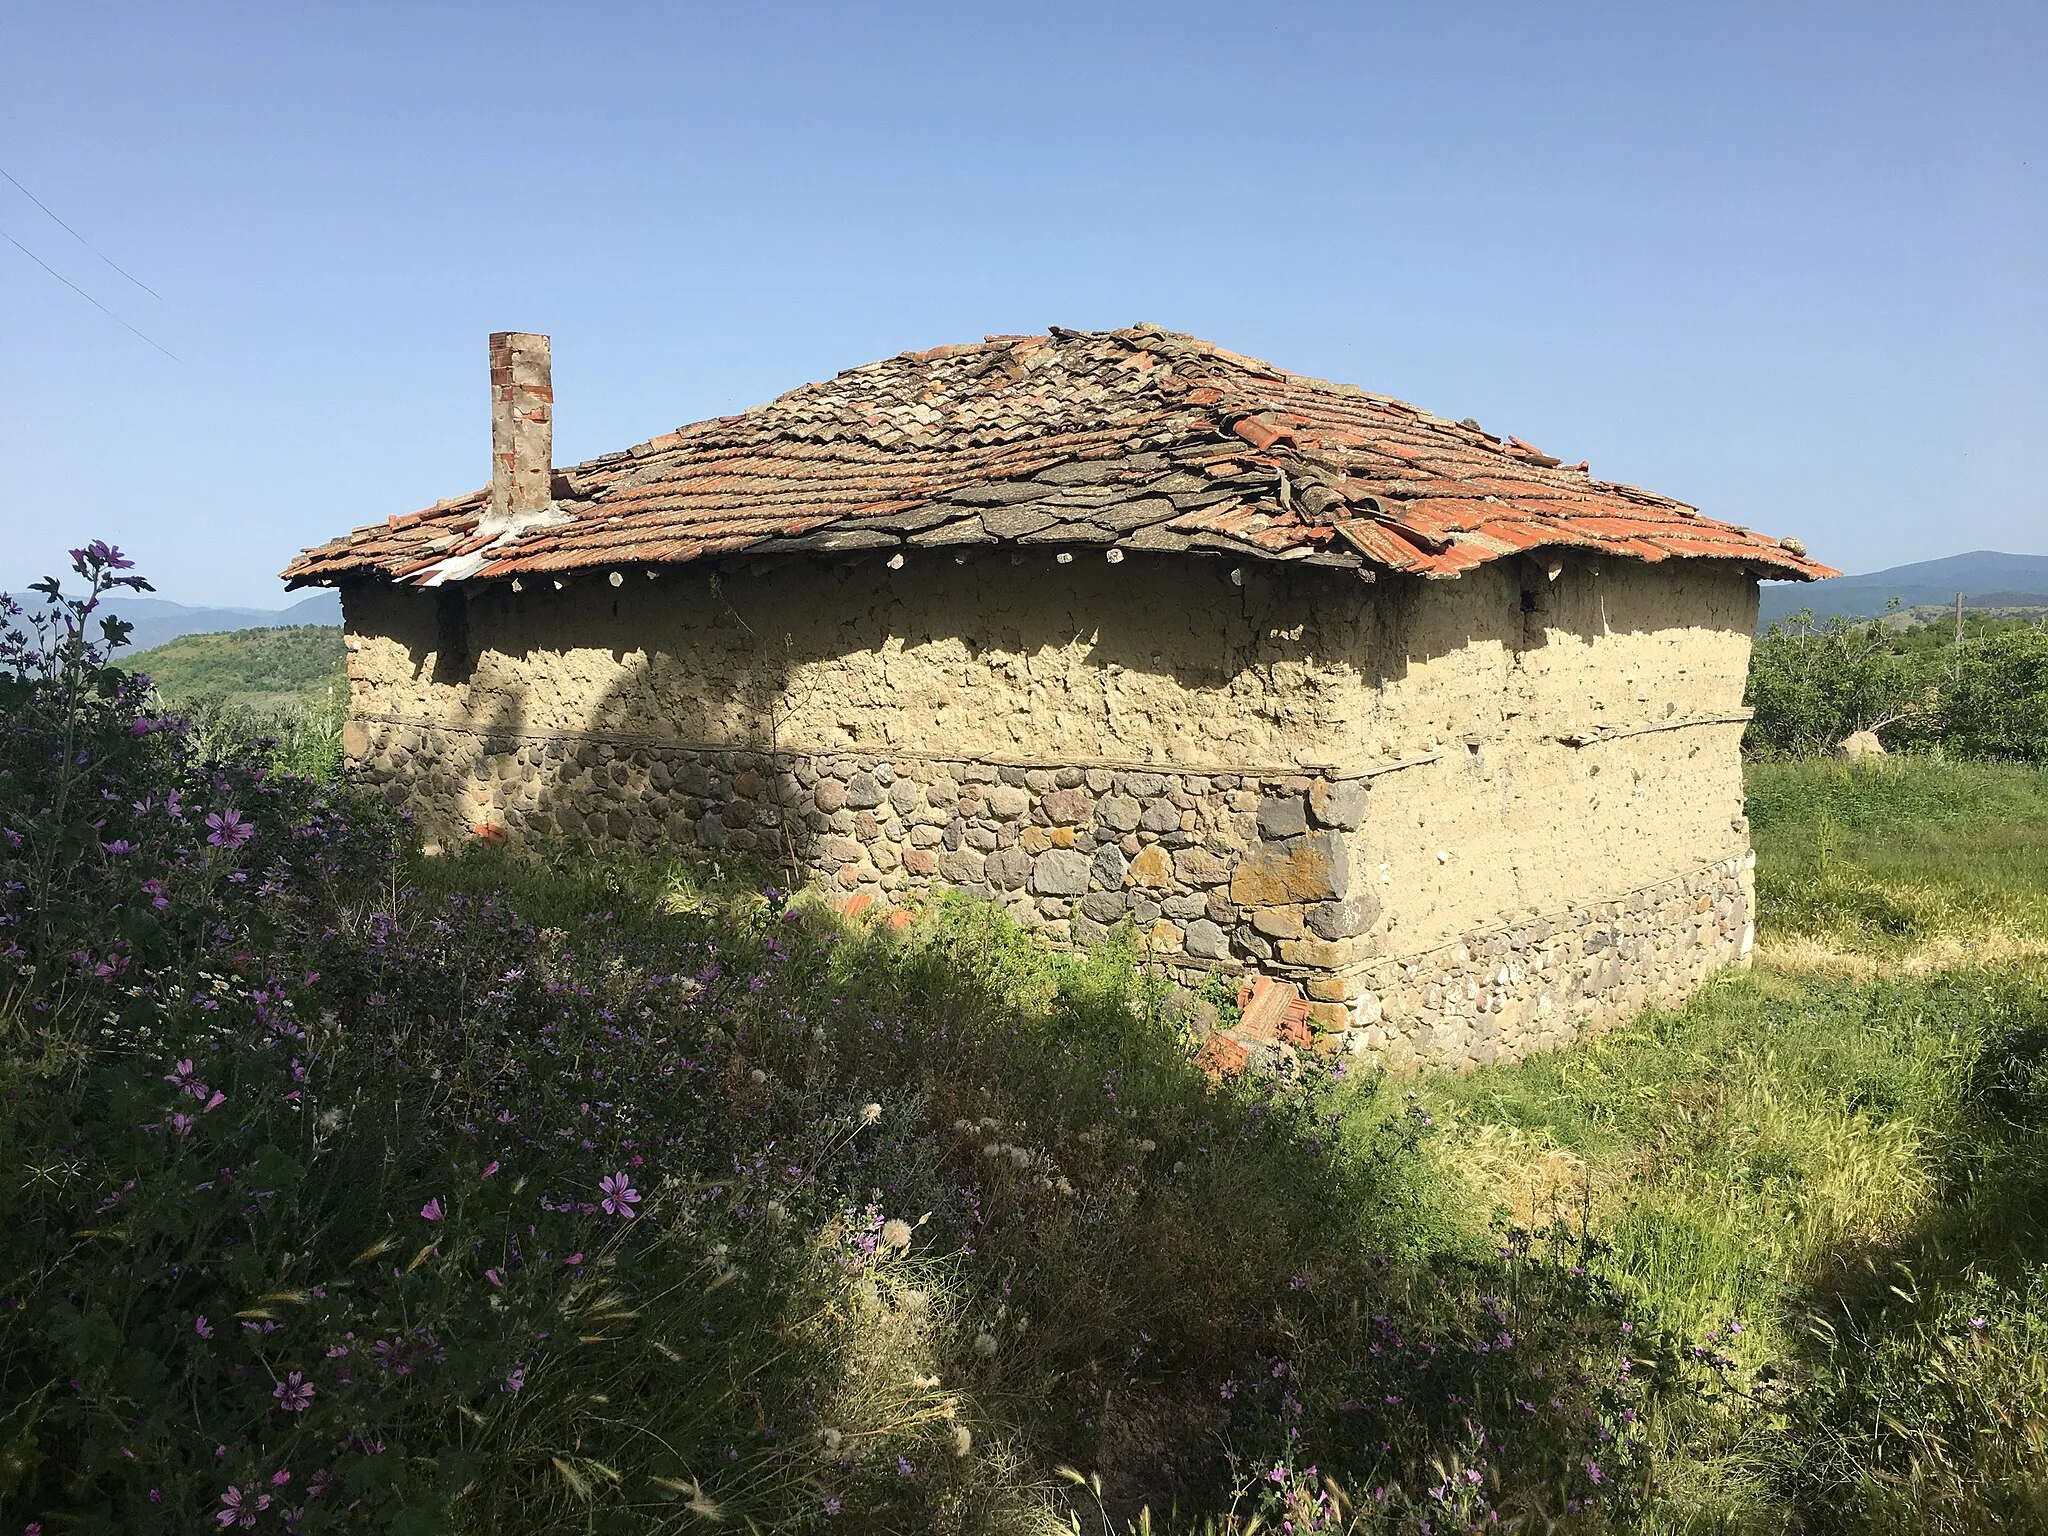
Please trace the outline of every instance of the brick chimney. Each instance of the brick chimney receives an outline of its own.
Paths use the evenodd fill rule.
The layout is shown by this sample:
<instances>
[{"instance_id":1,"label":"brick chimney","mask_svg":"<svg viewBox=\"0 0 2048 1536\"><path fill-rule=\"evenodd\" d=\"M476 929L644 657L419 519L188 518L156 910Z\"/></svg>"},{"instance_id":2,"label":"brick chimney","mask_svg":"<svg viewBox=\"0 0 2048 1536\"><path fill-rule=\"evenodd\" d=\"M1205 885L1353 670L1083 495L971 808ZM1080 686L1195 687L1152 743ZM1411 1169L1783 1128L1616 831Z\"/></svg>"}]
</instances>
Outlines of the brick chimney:
<instances>
[{"instance_id":1,"label":"brick chimney","mask_svg":"<svg viewBox=\"0 0 2048 1536\"><path fill-rule=\"evenodd\" d=\"M489 339L492 410L492 470L489 522L511 528L549 511L552 505L552 421L551 344L547 335L494 332Z\"/></svg>"}]
</instances>

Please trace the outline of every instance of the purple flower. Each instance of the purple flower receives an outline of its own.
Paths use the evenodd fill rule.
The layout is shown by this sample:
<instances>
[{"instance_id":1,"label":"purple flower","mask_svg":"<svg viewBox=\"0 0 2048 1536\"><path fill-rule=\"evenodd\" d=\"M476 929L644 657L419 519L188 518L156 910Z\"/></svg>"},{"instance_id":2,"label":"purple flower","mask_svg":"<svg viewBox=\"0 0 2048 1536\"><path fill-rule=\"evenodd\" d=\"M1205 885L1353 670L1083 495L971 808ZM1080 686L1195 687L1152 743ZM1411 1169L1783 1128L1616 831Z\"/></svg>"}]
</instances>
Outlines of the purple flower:
<instances>
[{"instance_id":1,"label":"purple flower","mask_svg":"<svg viewBox=\"0 0 2048 1536\"><path fill-rule=\"evenodd\" d=\"M116 840L102 844L103 851L110 855L117 856L122 856L136 851L138 845L125 839Z\"/></svg>"},{"instance_id":2,"label":"purple flower","mask_svg":"<svg viewBox=\"0 0 2048 1536\"><path fill-rule=\"evenodd\" d=\"M178 1135L183 1136L188 1135L195 1122L193 1117L180 1112L175 1112L169 1116L169 1122Z\"/></svg>"},{"instance_id":3,"label":"purple flower","mask_svg":"<svg viewBox=\"0 0 2048 1536\"><path fill-rule=\"evenodd\" d=\"M1987 1325L1987 1319L1982 1316L1973 1316L1969 1321L1969 1327L1974 1332L1982 1331Z\"/></svg>"},{"instance_id":4,"label":"purple flower","mask_svg":"<svg viewBox=\"0 0 2048 1536\"><path fill-rule=\"evenodd\" d=\"M484 1272L486 1280L495 1288L502 1289L503 1281L498 1271L494 1268L489 1268Z\"/></svg>"},{"instance_id":5,"label":"purple flower","mask_svg":"<svg viewBox=\"0 0 2048 1536\"><path fill-rule=\"evenodd\" d=\"M239 1488L231 1485L222 1496L222 1509L216 1512L215 1518L223 1529L233 1525L252 1527L257 1523L257 1515L269 1506L270 1498L268 1494L245 1493Z\"/></svg>"},{"instance_id":6,"label":"purple flower","mask_svg":"<svg viewBox=\"0 0 2048 1536\"><path fill-rule=\"evenodd\" d=\"M641 1196L633 1189L625 1172L619 1172L601 1179L600 1188L603 1194L602 1208L606 1212L630 1220L636 1213L630 1208L641 1200Z\"/></svg>"},{"instance_id":7,"label":"purple flower","mask_svg":"<svg viewBox=\"0 0 2048 1536\"><path fill-rule=\"evenodd\" d=\"M429 1222L439 1222L445 1219L445 1211L437 1196L428 1200L420 1209L420 1217Z\"/></svg>"},{"instance_id":8,"label":"purple flower","mask_svg":"<svg viewBox=\"0 0 2048 1536\"><path fill-rule=\"evenodd\" d=\"M193 1328L196 1335L203 1339L211 1339L214 1334L213 1327L205 1316L202 1314L195 1317Z\"/></svg>"},{"instance_id":9,"label":"purple flower","mask_svg":"<svg viewBox=\"0 0 2048 1536\"><path fill-rule=\"evenodd\" d=\"M524 1382L524 1367L522 1365L515 1368L501 1385L501 1391L510 1394L516 1394L523 1390Z\"/></svg>"},{"instance_id":10,"label":"purple flower","mask_svg":"<svg viewBox=\"0 0 2048 1536\"><path fill-rule=\"evenodd\" d=\"M493 1160L481 1171L480 1180L486 1180L499 1171L500 1165L498 1161Z\"/></svg>"},{"instance_id":11,"label":"purple flower","mask_svg":"<svg viewBox=\"0 0 2048 1536\"><path fill-rule=\"evenodd\" d=\"M89 559L108 568L118 570L133 569L134 562L124 556L117 546L112 546L102 540L92 540L83 551L76 550L70 551L73 562L80 562Z\"/></svg>"},{"instance_id":12,"label":"purple flower","mask_svg":"<svg viewBox=\"0 0 2048 1536\"><path fill-rule=\"evenodd\" d=\"M211 1095L203 1106L202 1113L209 1113L226 1102L226 1096L223 1092L216 1090Z\"/></svg>"},{"instance_id":13,"label":"purple flower","mask_svg":"<svg viewBox=\"0 0 2048 1536\"><path fill-rule=\"evenodd\" d=\"M283 1412L300 1414L309 1408L315 1392L314 1386L304 1380L301 1372L292 1370L284 1381L277 1382L273 1394Z\"/></svg>"},{"instance_id":14,"label":"purple flower","mask_svg":"<svg viewBox=\"0 0 2048 1536\"><path fill-rule=\"evenodd\" d=\"M836 1496L828 1494L822 1497L822 1509L829 1516L837 1516L843 1511L842 1501Z\"/></svg>"},{"instance_id":15,"label":"purple flower","mask_svg":"<svg viewBox=\"0 0 2048 1536\"><path fill-rule=\"evenodd\" d=\"M1599 1485L1605 1481L1605 1474L1596 1461L1589 1460L1585 1463L1588 1480L1595 1485Z\"/></svg>"},{"instance_id":16,"label":"purple flower","mask_svg":"<svg viewBox=\"0 0 2048 1536\"><path fill-rule=\"evenodd\" d=\"M217 813L208 813L204 822L212 830L207 840L209 844L232 850L240 847L254 836L254 826L242 819L238 810L228 807Z\"/></svg>"}]
</instances>

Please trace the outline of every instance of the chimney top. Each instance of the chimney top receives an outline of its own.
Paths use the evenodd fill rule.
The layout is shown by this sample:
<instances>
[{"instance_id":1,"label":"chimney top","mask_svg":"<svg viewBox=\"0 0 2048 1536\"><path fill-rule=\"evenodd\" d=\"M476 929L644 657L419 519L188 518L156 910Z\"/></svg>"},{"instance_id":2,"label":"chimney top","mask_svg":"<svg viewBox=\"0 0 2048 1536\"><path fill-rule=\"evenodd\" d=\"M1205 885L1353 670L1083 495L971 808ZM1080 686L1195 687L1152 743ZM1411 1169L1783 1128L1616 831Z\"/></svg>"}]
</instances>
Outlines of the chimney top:
<instances>
[{"instance_id":1,"label":"chimney top","mask_svg":"<svg viewBox=\"0 0 2048 1536\"><path fill-rule=\"evenodd\" d=\"M548 335L500 331L489 337L491 394L492 472L488 523L513 534L524 525L546 516L552 510L552 417L551 344Z\"/></svg>"}]
</instances>

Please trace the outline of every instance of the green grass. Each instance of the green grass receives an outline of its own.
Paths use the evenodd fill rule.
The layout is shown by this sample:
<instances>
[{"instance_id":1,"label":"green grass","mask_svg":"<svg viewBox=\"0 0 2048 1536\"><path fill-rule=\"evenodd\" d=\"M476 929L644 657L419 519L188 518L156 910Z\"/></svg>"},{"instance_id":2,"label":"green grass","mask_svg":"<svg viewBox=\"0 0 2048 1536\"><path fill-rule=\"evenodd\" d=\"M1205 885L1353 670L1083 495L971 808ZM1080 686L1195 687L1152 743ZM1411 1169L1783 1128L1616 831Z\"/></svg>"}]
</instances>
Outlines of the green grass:
<instances>
[{"instance_id":1,"label":"green grass","mask_svg":"<svg viewBox=\"0 0 2048 1536\"><path fill-rule=\"evenodd\" d=\"M161 646L120 659L125 669L148 674L163 697L179 703L218 696L232 705L262 711L325 704L330 697L344 695L342 630L338 627L300 626L180 636Z\"/></svg>"},{"instance_id":2,"label":"green grass","mask_svg":"<svg viewBox=\"0 0 2048 1536\"><path fill-rule=\"evenodd\" d=\"M1758 903L1766 945L1904 961L1943 963L2039 957L2048 938L2048 768L1904 758L1858 765L1810 761L1757 764L1749 772L1750 805L1758 856Z\"/></svg>"},{"instance_id":3,"label":"green grass","mask_svg":"<svg viewBox=\"0 0 2048 1536\"><path fill-rule=\"evenodd\" d=\"M2048 1529L2048 1310L2048 774L2038 769L1898 760L1865 768L1814 762L1758 765L1749 776L1761 912L1760 965L1722 978L1679 1012L1653 1012L1586 1045L1522 1064L1417 1085L1440 1129L1433 1150L1442 1186L1462 1192L1469 1231L1498 1220L1567 1221L1600 1241L1597 1268L1672 1329L1699 1338L1737 1318L1744 1330L1714 1345L1734 1358L1722 1404L1662 1424L1666 1500L1650 1524L1667 1529L1975 1531ZM1400 1102L1383 1086L1348 1106L1353 1126L1379 1124Z\"/></svg>"}]
</instances>

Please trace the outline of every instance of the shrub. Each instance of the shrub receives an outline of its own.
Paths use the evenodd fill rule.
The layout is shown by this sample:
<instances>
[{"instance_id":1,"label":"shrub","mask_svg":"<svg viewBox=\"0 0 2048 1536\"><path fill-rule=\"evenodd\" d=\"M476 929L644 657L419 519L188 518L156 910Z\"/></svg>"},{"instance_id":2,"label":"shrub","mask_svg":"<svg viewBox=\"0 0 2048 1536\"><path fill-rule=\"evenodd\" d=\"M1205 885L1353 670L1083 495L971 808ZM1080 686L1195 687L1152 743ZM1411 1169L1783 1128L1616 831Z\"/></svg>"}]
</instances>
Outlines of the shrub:
<instances>
[{"instance_id":1,"label":"shrub","mask_svg":"<svg viewBox=\"0 0 2048 1536\"><path fill-rule=\"evenodd\" d=\"M2019 620L1977 620L1961 649L1942 642L1939 627L1899 630L1881 621L1854 621L1837 616L1818 626L1804 613L1771 628L1754 643L1746 698L1755 713L1745 734L1745 749L1763 757L1825 754L1853 731L1878 730L1893 747L1934 747L1960 757L2016 762L2048 763L2048 630Z\"/></svg>"}]
</instances>

